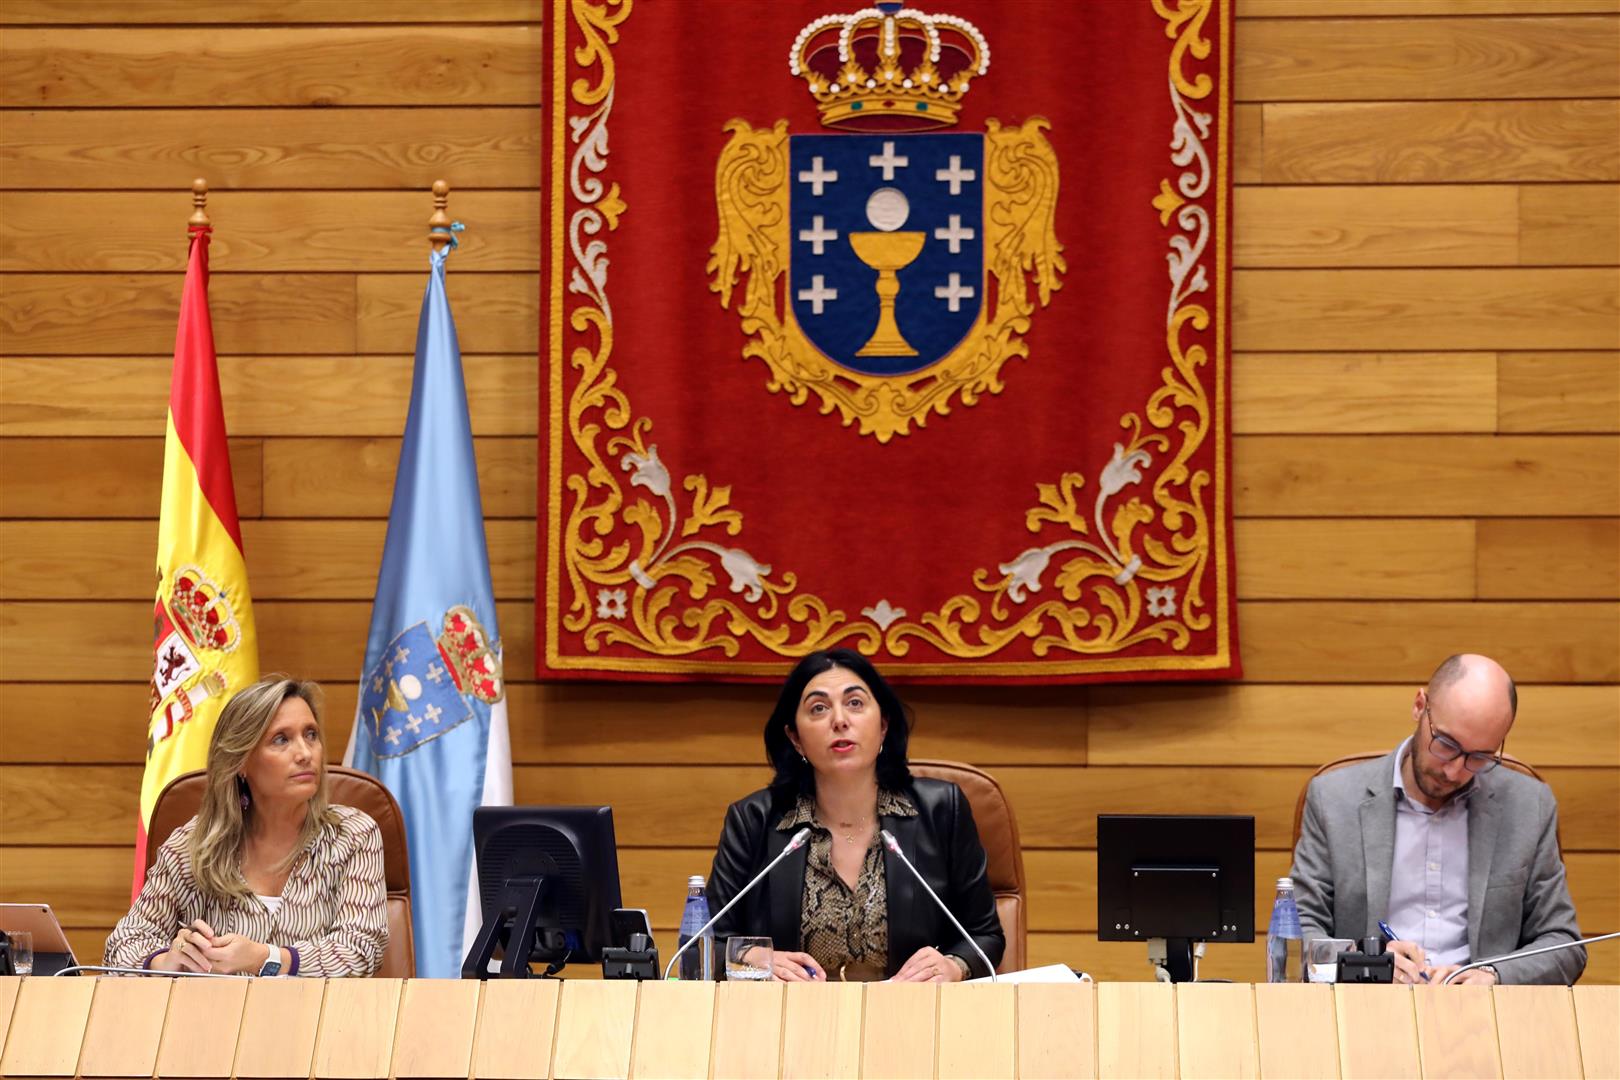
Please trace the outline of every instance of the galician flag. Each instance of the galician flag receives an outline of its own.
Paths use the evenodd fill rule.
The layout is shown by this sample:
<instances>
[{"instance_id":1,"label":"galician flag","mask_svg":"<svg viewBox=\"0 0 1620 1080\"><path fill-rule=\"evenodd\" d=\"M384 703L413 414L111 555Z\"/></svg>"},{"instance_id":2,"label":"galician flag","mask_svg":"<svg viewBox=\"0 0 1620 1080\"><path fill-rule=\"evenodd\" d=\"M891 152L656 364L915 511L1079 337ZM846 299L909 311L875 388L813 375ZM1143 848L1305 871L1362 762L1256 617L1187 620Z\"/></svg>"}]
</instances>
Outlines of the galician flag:
<instances>
[{"instance_id":1,"label":"galician flag","mask_svg":"<svg viewBox=\"0 0 1620 1080\"><path fill-rule=\"evenodd\" d=\"M500 642L468 410L457 337L445 290L445 261L451 247L434 250L420 316L413 383L362 674L357 715L348 755L350 764L381 777L400 802L405 820L412 873L416 974L421 977L458 977L465 948L480 921L471 832L473 809L483 804L510 804L512 779Z\"/></svg>"},{"instance_id":2,"label":"galician flag","mask_svg":"<svg viewBox=\"0 0 1620 1080\"><path fill-rule=\"evenodd\" d=\"M226 699L259 676L256 635L229 459L207 294L209 226L193 222L177 334L167 421L156 571L157 587L154 614L154 671L150 687L151 714L140 805L133 887L137 895L143 885L148 826L156 798L168 782L186 772L204 767L215 722Z\"/></svg>"}]
</instances>

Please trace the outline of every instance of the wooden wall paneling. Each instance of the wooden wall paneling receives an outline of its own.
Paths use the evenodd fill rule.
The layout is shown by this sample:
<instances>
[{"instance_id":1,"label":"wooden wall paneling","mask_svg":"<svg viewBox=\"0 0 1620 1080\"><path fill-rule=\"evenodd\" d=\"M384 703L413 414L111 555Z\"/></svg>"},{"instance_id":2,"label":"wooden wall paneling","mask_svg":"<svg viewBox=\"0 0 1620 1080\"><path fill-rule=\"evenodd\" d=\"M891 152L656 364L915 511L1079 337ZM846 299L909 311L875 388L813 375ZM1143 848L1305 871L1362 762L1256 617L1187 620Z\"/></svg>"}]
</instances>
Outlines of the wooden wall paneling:
<instances>
[{"instance_id":1,"label":"wooden wall paneling","mask_svg":"<svg viewBox=\"0 0 1620 1080\"><path fill-rule=\"evenodd\" d=\"M134 7L120 0L31 0L0 7L0 25L151 24L183 24L194 20L198 12L192 0L146 0ZM498 22L527 22L537 20L536 0L462 0L447 6L440 0L393 0L385 6L357 5L342 12L345 22L418 23L446 22L465 23ZM208 10L209 20L222 24L328 23L333 16L330 0L238 0L228 7Z\"/></svg>"},{"instance_id":2,"label":"wooden wall paneling","mask_svg":"<svg viewBox=\"0 0 1620 1080\"><path fill-rule=\"evenodd\" d=\"M1620 102L1609 100L1269 103L1262 106L1265 144L1262 177L1265 183L1371 183L1394 184L1479 182L1613 182L1620 177Z\"/></svg>"},{"instance_id":3,"label":"wooden wall paneling","mask_svg":"<svg viewBox=\"0 0 1620 1080\"><path fill-rule=\"evenodd\" d=\"M1587 1077L1620 1076L1620 1025L1616 1025L1613 1018L1620 1013L1620 985L1578 985L1572 989L1584 1071Z\"/></svg>"},{"instance_id":4,"label":"wooden wall paneling","mask_svg":"<svg viewBox=\"0 0 1620 1080\"><path fill-rule=\"evenodd\" d=\"M174 980L157 1059L157 1075L167 1078L210 1078L231 1076L250 979L188 979Z\"/></svg>"},{"instance_id":5,"label":"wooden wall paneling","mask_svg":"<svg viewBox=\"0 0 1620 1080\"><path fill-rule=\"evenodd\" d=\"M1608 516L1620 515L1620 484L1615 484L1613 462L1620 454L1620 439L1602 435L1558 436L1526 435L1502 436L1430 435L1391 439L1376 436L1319 434L1290 436L1250 436L1234 440L1234 500L1238 517L1293 517Z\"/></svg>"},{"instance_id":6,"label":"wooden wall paneling","mask_svg":"<svg viewBox=\"0 0 1620 1080\"><path fill-rule=\"evenodd\" d=\"M1319 519L1246 519L1235 523L1234 545L1239 553L1237 594L1249 600L1308 599L1472 599L1476 592L1474 558L1476 522L1465 519L1437 519L1402 522L1396 527L1389 520Z\"/></svg>"},{"instance_id":7,"label":"wooden wall paneling","mask_svg":"<svg viewBox=\"0 0 1620 1080\"><path fill-rule=\"evenodd\" d=\"M421 192L227 191L214 192L208 207L215 226L209 252L212 272L294 272L425 271ZM0 191L0 272L151 272L183 274L188 260L183 221L190 199L184 191L124 192ZM541 204L531 191L453 191L455 218L467 224L450 265L457 271L537 271Z\"/></svg>"},{"instance_id":8,"label":"wooden wall paneling","mask_svg":"<svg viewBox=\"0 0 1620 1080\"><path fill-rule=\"evenodd\" d=\"M88 978L43 978L29 977L21 980L11 1012L9 1029L0 1062L0 1072L9 1077L71 1077L75 1075L85 1029L91 1009L96 980Z\"/></svg>"},{"instance_id":9,"label":"wooden wall paneling","mask_svg":"<svg viewBox=\"0 0 1620 1080\"><path fill-rule=\"evenodd\" d=\"M446 289L455 317L460 345L470 351L538 353L538 273L498 273L458 274L452 260L448 265ZM362 274L357 276L357 352L408 352L414 349L426 274Z\"/></svg>"},{"instance_id":10,"label":"wooden wall paneling","mask_svg":"<svg viewBox=\"0 0 1620 1080\"><path fill-rule=\"evenodd\" d=\"M311 1074L327 983L326 979L306 978L267 979L254 979L249 987L232 1075L247 1080L280 1080L284 1078L308 1078Z\"/></svg>"},{"instance_id":11,"label":"wooden wall paneling","mask_svg":"<svg viewBox=\"0 0 1620 1080\"><path fill-rule=\"evenodd\" d=\"M1502 1066L1496 1038L1458 1038L1458 1032L1491 1032L1497 1029L1490 987L1464 985L1452 987L1422 986L1416 988L1413 995L1420 1053L1424 1078L1436 1077L1478 1078L1502 1076Z\"/></svg>"},{"instance_id":12,"label":"wooden wall paneling","mask_svg":"<svg viewBox=\"0 0 1620 1080\"><path fill-rule=\"evenodd\" d=\"M1555 598L1620 599L1620 518L1577 519L1497 519L1478 522L1478 596L1483 599L1550 599Z\"/></svg>"},{"instance_id":13,"label":"wooden wall paneling","mask_svg":"<svg viewBox=\"0 0 1620 1080\"><path fill-rule=\"evenodd\" d=\"M1263 106L1235 104L1232 109L1233 157L1232 165L1235 184L1255 184L1261 182L1263 175Z\"/></svg>"},{"instance_id":14,"label":"wooden wall paneling","mask_svg":"<svg viewBox=\"0 0 1620 1080\"><path fill-rule=\"evenodd\" d=\"M1018 1075L1025 1080L1094 1080L1097 1074L1096 983L1045 984L1020 984L1017 989L1017 1033Z\"/></svg>"},{"instance_id":15,"label":"wooden wall paneling","mask_svg":"<svg viewBox=\"0 0 1620 1080\"><path fill-rule=\"evenodd\" d=\"M1511 1080L1537 1078L1555 1079L1583 1075L1572 993L1568 987L1509 985L1492 987L1502 1074Z\"/></svg>"},{"instance_id":16,"label":"wooden wall paneling","mask_svg":"<svg viewBox=\"0 0 1620 1080\"><path fill-rule=\"evenodd\" d=\"M1550 16L1540 17L1423 18L1240 20L1237 25L1233 72L1235 100L1272 102L1301 101L1581 98L1620 97L1620 67L1613 62L1620 49L1620 16Z\"/></svg>"},{"instance_id":17,"label":"wooden wall paneling","mask_svg":"<svg viewBox=\"0 0 1620 1080\"><path fill-rule=\"evenodd\" d=\"M472 187L539 189L543 127L538 107L454 107L413 108L267 109L142 109L139 126L131 126L127 111L112 109L11 111L0 134L0 165L6 188L36 190L156 189L171 192L186 190L197 175L208 177L215 200L234 188L401 189L425 193L436 179L445 178L455 190Z\"/></svg>"},{"instance_id":18,"label":"wooden wall paneling","mask_svg":"<svg viewBox=\"0 0 1620 1080\"><path fill-rule=\"evenodd\" d=\"M404 426L414 362L409 351L388 355L352 356L218 356L218 364L227 430L237 436L398 436ZM170 389L172 353L142 356L38 357L0 357L0 436L149 436L162 429ZM462 354L472 428L476 435L536 435L537 366L531 354ZM296 396L285 393L288 386L300 388Z\"/></svg>"},{"instance_id":19,"label":"wooden wall paneling","mask_svg":"<svg viewBox=\"0 0 1620 1080\"><path fill-rule=\"evenodd\" d=\"M11 29L0 62L0 108L36 108L348 106L538 105L542 88L540 26L532 25L406 27L221 28L171 28Z\"/></svg>"},{"instance_id":20,"label":"wooden wall paneling","mask_svg":"<svg viewBox=\"0 0 1620 1080\"><path fill-rule=\"evenodd\" d=\"M1503 353L1498 358L1498 426L1503 433L1531 432L1568 433L1620 431L1620 352L1550 352L1546 353Z\"/></svg>"},{"instance_id":21,"label":"wooden wall paneling","mask_svg":"<svg viewBox=\"0 0 1620 1080\"><path fill-rule=\"evenodd\" d=\"M1258 983L1253 988L1255 1003L1255 1031L1260 1075L1270 1078L1292 1078L1296 1080L1339 1080L1339 1053L1333 987L1323 984L1284 984Z\"/></svg>"},{"instance_id":22,"label":"wooden wall paneling","mask_svg":"<svg viewBox=\"0 0 1620 1080\"><path fill-rule=\"evenodd\" d=\"M149 1077L154 1076L172 983L180 980L97 978L78 1064L78 1074L83 1077Z\"/></svg>"},{"instance_id":23,"label":"wooden wall paneling","mask_svg":"<svg viewBox=\"0 0 1620 1080\"><path fill-rule=\"evenodd\" d=\"M1243 225L1234 235L1233 265L1245 268L1452 266L1510 266L1518 264L1520 227L1520 188L1507 185L1409 185L1387 186L1238 187L1234 193L1234 219Z\"/></svg>"},{"instance_id":24,"label":"wooden wall paneling","mask_svg":"<svg viewBox=\"0 0 1620 1080\"><path fill-rule=\"evenodd\" d=\"M387 518L399 452L398 438L354 439L279 438L267 443L265 470L266 516ZM474 438L482 500L486 518L511 517L534 518L536 506L535 462L537 453L533 441L525 438Z\"/></svg>"},{"instance_id":25,"label":"wooden wall paneling","mask_svg":"<svg viewBox=\"0 0 1620 1080\"><path fill-rule=\"evenodd\" d=\"M1615 265L1620 259L1620 190L1614 185L1559 184L1555 185L1529 185L1519 188L1519 262L1523 265Z\"/></svg>"},{"instance_id":26,"label":"wooden wall paneling","mask_svg":"<svg viewBox=\"0 0 1620 1080\"><path fill-rule=\"evenodd\" d=\"M1232 357L1233 430L1235 435L1342 433L1495 433L1498 420L1497 353L1239 353Z\"/></svg>"},{"instance_id":27,"label":"wooden wall paneling","mask_svg":"<svg viewBox=\"0 0 1620 1080\"><path fill-rule=\"evenodd\" d=\"M498 979L484 983L472 1075L480 1080L546 1080L551 1074L552 1052L561 986L554 980L514 980Z\"/></svg>"},{"instance_id":28,"label":"wooden wall paneling","mask_svg":"<svg viewBox=\"0 0 1620 1080\"><path fill-rule=\"evenodd\" d=\"M164 413L159 413L156 437L141 439L5 439L0 446L0 518L153 518L161 497ZM231 438L228 443L238 514L244 519L262 514L263 441L256 439ZM155 527L151 547L155 559Z\"/></svg>"},{"instance_id":29,"label":"wooden wall paneling","mask_svg":"<svg viewBox=\"0 0 1620 1080\"><path fill-rule=\"evenodd\" d=\"M1238 270L1233 277L1232 345L1236 350L1364 349L1477 350L1554 348L1565 349L1608 349L1620 344L1620 278L1608 268L1539 268L1435 269Z\"/></svg>"}]
</instances>

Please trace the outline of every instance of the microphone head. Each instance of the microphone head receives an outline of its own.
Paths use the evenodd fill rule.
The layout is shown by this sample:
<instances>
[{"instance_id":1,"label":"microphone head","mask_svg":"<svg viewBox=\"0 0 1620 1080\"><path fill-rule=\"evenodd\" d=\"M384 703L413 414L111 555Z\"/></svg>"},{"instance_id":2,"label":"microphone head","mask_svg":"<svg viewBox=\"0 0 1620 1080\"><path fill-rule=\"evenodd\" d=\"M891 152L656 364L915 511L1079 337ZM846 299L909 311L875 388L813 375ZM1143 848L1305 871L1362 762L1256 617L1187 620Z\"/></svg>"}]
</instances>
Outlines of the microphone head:
<instances>
[{"instance_id":1,"label":"microphone head","mask_svg":"<svg viewBox=\"0 0 1620 1080\"><path fill-rule=\"evenodd\" d=\"M794 851L803 846L812 832L811 828L807 826L798 831L790 840L786 850L789 851Z\"/></svg>"},{"instance_id":2,"label":"microphone head","mask_svg":"<svg viewBox=\"0 0 1620 1080\"><path fill-rule=\"evenodd\" d=\"M893 853L900 854L900 849L898 843L892 834L887 830L880 830L880 834L884 842L886 848Z\"/></svg>"}]
</instances>

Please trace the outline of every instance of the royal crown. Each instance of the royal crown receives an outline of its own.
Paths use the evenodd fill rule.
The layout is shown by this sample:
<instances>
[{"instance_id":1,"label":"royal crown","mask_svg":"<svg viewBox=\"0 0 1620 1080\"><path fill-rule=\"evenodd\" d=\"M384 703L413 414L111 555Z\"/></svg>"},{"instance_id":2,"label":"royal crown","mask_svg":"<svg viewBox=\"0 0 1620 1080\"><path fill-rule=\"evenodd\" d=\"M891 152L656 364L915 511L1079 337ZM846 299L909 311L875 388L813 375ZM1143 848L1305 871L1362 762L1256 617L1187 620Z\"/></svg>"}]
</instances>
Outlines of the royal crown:
<instances>
[{"instance_id":1,"label":"royal crown","mask_svg":"<svg viewBox=\"0 0 1620 1080\"><path fill-rule=\"evenodd\" d=\"M180 629L193 644L203 648L230 651L234 649L241 633L238 623L224 592L197 567L188 566L175 573L170 597L169 608Z\"/></svg>"},{"instance_id":2,"label":"royal crown","mask_svg":"<svg viewBox=\"0 0 1620 1080\"><path fill-rule=\"evenodd\" d=\"M973 76L987 73L990 52L982 33L969 21L949 14L930 14L892 2L842 15L822 16L801 29L788 57L792 74L803 78L819 104L823 126L867 130L914 130L955 124L961 97L967 93Z\"/></svg>"}]
</instances>

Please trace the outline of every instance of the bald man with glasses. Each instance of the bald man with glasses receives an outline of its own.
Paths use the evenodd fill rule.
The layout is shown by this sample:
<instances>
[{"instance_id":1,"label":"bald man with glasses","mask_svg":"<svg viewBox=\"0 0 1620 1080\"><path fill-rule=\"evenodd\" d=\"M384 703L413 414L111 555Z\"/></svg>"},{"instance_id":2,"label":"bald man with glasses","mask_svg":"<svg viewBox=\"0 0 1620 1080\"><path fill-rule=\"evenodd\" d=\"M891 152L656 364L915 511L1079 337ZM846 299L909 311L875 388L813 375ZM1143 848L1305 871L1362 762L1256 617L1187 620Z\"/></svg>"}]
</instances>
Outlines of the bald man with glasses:
<instances>
[{"instance_id":1,"label":"bald man with glasses","mask_svg":"<svg viewBox=\"0 0 1620 1080\"><path fill-rule=\"evenodd\" d=\"M1558 845L1556 800L1548 786L1512 769L1498 768L1517 705L1517 690L1504 668L1486 656L1458 655L1444 661L1413 702L1414 733L1388 756L1319 775L1310 785L1292 871L1304 937L1366 938L1379 935L1381 920L1395 931L1396 983L1440 982L1460 965L1518 950L1576 940L1580 937ZM1455 983L1574 983L1586 966L1585 950L1578 947L1461 973Z\"/></svg>"}]
</instances>

